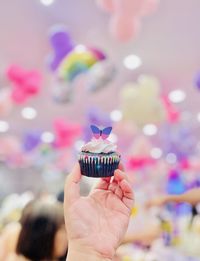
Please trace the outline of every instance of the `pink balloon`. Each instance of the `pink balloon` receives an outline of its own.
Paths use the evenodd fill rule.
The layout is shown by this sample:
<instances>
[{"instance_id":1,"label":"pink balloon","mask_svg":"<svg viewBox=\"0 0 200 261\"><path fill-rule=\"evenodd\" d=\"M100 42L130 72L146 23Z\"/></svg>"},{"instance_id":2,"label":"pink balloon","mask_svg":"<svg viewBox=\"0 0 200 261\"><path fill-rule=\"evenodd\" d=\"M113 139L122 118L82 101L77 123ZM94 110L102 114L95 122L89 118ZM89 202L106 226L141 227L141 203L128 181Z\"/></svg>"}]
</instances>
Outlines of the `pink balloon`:
<instances>
[{"instance_id":1,"label":"pink balloon","mask_svg":"<svg viewBox=\"0 0 200 261\"><path fill-rule=\"evenodd\" d=\"M130 16L128 17L133 18L137 16L140 16L141 12L142 8L143 10L144 3L148 0L113 0L114 2L116 12L114 13L120 16L126 16L124 17Z\"/></svg>"},{"instance_id":2,"label":"pink balloon","mask_svg":"<svg viewBox=\"0 0 200 261\"><path fill-rule=\"evenodd\" d=\"M144 16L145 16L152 13L156 11L158 6L159 0L146 0L144 4L143 5L141 12L141 15Z\"/></svg>"},{"instance_id":3,"label":"pink balloon","mask_svg":"<svg viewBox=\"0 0 200 261\"><path fill-rule=\"evenodd\" d=\"M113 12L115 11L115 7L113 1L114 0L97 0L97 3L100 8L107 12Z\"/></svg>"},{"instance_id":4,"label":"pink balloon","mask_svg":"<svg viewBox=\"0 0 200 261\"><path fill-rule=\"evenodd\" d=\"M140 21L137 19L130 19L129 17L121 16L113 16L110 22L110 29L112 36L123 42L125 42L131 39L136 37L140 29Z\"/></svg>"},{"instance_id":5,"label":"pink balloon","mask_svg":"<svg viewBox=\"0 0 200 261\"><path fill-rule=\"evenodd\" d=\"M36 70L29 71L25 71L24 69L17 65L10 65L7 70L7 76L10 81L11 81L12 85L11 97L14 102L18 104L21 104L27 101L30 97L38 94L41 88L42 76L40 72Z\"/></svg>"},{"instance_id":6,"label":"pink balloon","mask_svg":"<svg viewBox=\"0 0 200 261\"><path fill-rule=\"evenodd\" d=\"M133 170L138 169L149 166L154 165L156 164L156 160L149 157L132 157L128 159L127 166L128 169Z\"/></svg>"},{"instance_id":7,"label":"pink balloon","mask_svg":"<svg viewBox=\"0 0 200 261\"><path fill-rule=\"evenodd\" d=\"M169 100L167 96L163 96L162 99L166 110L167 116L169 122L174 123L178 122L180 118L180 113L175 107Z\"/></svg>"},{"instance_id":8,"label":"pink balloon","mask_svg":"<svg viewBox=\"0 0 200 261\"><path fill-rule=\"evenodd\" d=\"M178 111L174 110L175 111L172 110L170 111L168 111L168 116L169 122L174 123L178 122L180 118L180 113Z\"/></svg>"},{"instance_id":9,"label":"pink balloon","mask_svg":"<svg viewBox=\"0 0 200 261\"><path fill-rule=\"evenodd\" d=\"M19 104L24 104L22 103L26 102L27 96L25 92L21 90L19 92L19 89L14 87L11 94L11 99L12 99L14 103Z\"/></svg>"},{"instance_id":10,"label":"pink balloon","mask_svg":"<svg viewBox=\"0 0 200 261\"><path fill-rule=\"evenodd\" d=\"M113 12L113 16L111 17L110 26L110 31L112 35L116 38L121 41L128 41L136 36L139 30L140 26L140 21L143 15L144 16L155 11L158 5L159 0L97 0L97 4L98 3L100 7L109 12Z\"/></svg>"},{"instance_id":11,"label":"pink balloon","mask_svg":"<svg viewBox=\"0 0 200 261\"><path fill-rule=\"evenodd\" d=\"M0 116L2 117L8 115L11 111L13 107L13 105L10 94L10 90L5 89L4 91L4 89L0 91Z\"/></svg>"},{"instance_id":12,"label":"pink balloon","mask_svg":"<svg viewBox=\"0 0 200 261\"><path fill-rule=\"evenodd\" d=\"M24 78L25 72L20 66L13 64L11 65L7 68L7 72L6 72L8 79L12 81L19 82L21 83L22 81L23 76Z\"/></svg>"},{"instance_id":13,"label":"pink balloon","mask_svg":"<svg viewBox=\"0 0 200 261\"><path fill-rule=\"evenodd\" d=\"M59 118L54 121L55 138L55 142L54 144L56 148L63 148L70 147L73 143L75 139L79 136L81 132L81 128L79 124L69 123L71 122L67 122L64 120Z\"/></svg>"}]
</instances>

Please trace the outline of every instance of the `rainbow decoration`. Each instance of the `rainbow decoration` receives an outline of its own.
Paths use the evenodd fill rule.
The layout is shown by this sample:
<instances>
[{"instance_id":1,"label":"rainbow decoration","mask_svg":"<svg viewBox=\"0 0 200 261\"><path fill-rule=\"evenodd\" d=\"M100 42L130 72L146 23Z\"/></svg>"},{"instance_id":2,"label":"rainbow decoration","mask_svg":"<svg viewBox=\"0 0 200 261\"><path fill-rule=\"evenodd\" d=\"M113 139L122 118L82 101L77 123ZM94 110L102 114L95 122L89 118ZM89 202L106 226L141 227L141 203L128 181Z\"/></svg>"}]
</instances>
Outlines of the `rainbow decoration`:
<instances>
[{"instance_id":1,"label":"rainbow decoration","mask_svg":"<svg viewBox=\"0 0 200 261\"><path fill-rule=\"evenodd\" d=\"M73 82L77 76L88 71L90 68L98 62L105 59L106 58L104 54L100 51L96 49L92 48L88 48L82 45L78 45L63 59L58 68L58 77L68 82Z\"/></svg>"}]
</instances>

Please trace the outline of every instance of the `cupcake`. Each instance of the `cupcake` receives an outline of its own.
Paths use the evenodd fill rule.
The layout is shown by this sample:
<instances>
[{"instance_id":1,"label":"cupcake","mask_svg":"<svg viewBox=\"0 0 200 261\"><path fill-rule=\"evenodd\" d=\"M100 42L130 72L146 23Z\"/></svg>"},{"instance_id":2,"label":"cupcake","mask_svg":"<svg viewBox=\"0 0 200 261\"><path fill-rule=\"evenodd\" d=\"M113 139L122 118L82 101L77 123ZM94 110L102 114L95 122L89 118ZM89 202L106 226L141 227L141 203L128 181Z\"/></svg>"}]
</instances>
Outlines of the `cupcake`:
<instances>
[{"instance_id":1,"label":"cupcake","mask_svg":"<svg viewBox=\"0 0 200 261\"><path fill-rule=\"evenodd\" d=\"M93 125L91 125L91 129L93 133L93 137L91 141L83 146L79 155L79 162L81 170L82 175L90 177L109 177L114 175L114 172L118 167L120 160L120 155L117 151L116 153L117 146L111 142L107 140L112 130L112 127L108 127L103 129L102 130L97 127Z\"/></svg>"}]
</instances>

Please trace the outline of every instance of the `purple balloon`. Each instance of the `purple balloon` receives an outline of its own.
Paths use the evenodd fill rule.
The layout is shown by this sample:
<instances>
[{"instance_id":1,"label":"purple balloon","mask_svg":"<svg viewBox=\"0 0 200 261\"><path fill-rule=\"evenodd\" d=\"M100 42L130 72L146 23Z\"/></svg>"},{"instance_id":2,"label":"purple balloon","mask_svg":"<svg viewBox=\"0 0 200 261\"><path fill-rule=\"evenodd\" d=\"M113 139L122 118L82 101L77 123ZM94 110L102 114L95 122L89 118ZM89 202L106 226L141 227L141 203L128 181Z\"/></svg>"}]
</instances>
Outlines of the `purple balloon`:
<instances>
[{"instance_id":1,"label":"purple balloon","mask_svg":"<svg viewBox=\"0 0 200 261\"><path fill-rule=\"evenodd\" d=\"M50 69L53 71L55 71L63 59L74 47L74 43L70 35L65 29L63 26L56 26L51 30L50 37L50 42L54 52L51 58L50 65Z\"/></svg>"},{"instance_id":2,"label":"purple balloon","mask_svg":"<svg viewBox=\"0 0 200 261\"><path fill-rule=\"evenodd\" d=\"M198 72L195 78L195 84L198 89L200 89L200 72Z\"/></svg>"},{"instance_id":3,"label":"purple balloon","mask_svg":"<svg viewBox=\"0 0 200 261\"><path fill-rule=\"evenodd\" d=\"M41 141L41 132L37 131L29 131L31 132L27 132L24 136L23 141L23 147L24 151L28 152L31 151L39 145Z\"/></svg>"}]
</instances>

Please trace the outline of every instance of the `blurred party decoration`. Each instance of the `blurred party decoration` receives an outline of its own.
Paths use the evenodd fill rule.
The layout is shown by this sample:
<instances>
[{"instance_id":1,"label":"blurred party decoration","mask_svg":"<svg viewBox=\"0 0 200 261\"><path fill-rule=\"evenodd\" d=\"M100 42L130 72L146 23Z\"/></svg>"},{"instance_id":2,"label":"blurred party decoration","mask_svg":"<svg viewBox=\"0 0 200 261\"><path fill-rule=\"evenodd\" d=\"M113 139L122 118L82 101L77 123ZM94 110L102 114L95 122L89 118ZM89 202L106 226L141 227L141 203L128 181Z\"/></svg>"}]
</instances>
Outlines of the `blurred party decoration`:
<instances>
[{"instance_id":1,"label":"blurred party decoration","mask_svg":"<svg viewBox=\"0 0 200 261\"><path fill-rule=\"evenodd\" d=\"M17 65L10 65L7 69L7 78L12 82L11 98L15 104L22 104L26 102L29 98L38 94L41 88L42 76L40 72L36 70L27 71Z\"/></svg>"},{"instance_id":2,"label":"blurred party decoration","mask_svg":"<svg viewBox=\"0 0 200 261\"><path fill-rule=\"evenodd\" d=\"M96 50L93 47L92 49L82 45L77 45L68 55L64 57L60 64L58 68L58 77L59 79L63 79L67 82L72 82L81 74L88 71L94 65L98 62L104 60L105 56L102 52L102 55L99 55L100 51Z\"/></svg>"},{"instance_id":3,"label":"blurred party decoration","mask_svg":"<svg viewBox=\"0 0 200 261\"><path fill-rule=\"evenodd\" d=\"M140 31L141 23L142 18L150 14L156 10L158 5L159 0L125 0L127 1L119 0L97 0L97 5L105 11L111 14L110 25L110 31L113 36L120 41L125 42L135 38Z\"/></svg>"},{"instance_id":4,"label":"blurred party decoration","mask_svg":"<svg viewBox=\"0 0 200 261\"><path fill-rule=\"evenodd\" d=\"M198 90L200 90L200 72L198 72L195 77L195 78L194 82L196 87L197 87Z\"/></svg>"},{"instance_id":5,"label":"blurred party decoration","mask_svg":"<svg viewBox=\"0 0 200 261\"><path fill-rule=\"evenodd\" d=\"M71 37L67 31L61 26L55 26L51 32L50 37L50 41L53 49L53 53L50 59L49 63L50 69L54 72L53 93L54 100L60 103L66 103L71 101L73 96L75 83L81 74L87 73L88 77L86 83L88 91L95 91L107 85L113 78L115 74L115 69L112 63L107 60L104 52L97 48L80 45L75 45Z\"/></svg>"},{"instance_id":6,"label":"blurred party decoration","mask_svg":"<svg viewBox=\"0 0 200 261\"><path fill-rule=\"evenodd\" d=\"M71 102L73 98L74 94L73 87L71 83L68 83L66 86L66 82L62 79L56 78L53 82L53 88L52 93L53 99L56 103L60 103L62 104Z\"/></svg>"},{"instance_id":7,"label":"blurred party decoration","mask_svg":"<svg viewBox=\"0 0 200 261\"><path fill-rule=\"evenodd\" d=\"M28 132L24 135L23 140L23 149L25 152L29 152L36 148L41 142L41 132L36 130L33 130Z\"/></svg>"},{"instance_id":8,"label":"blurred party decoration","mask_svg":"<svg viewBox=\"0 0 200 261\"><path fill-rule=\"evenodd\" d=\"M64 26L60 25L56 25L58 26L55 26L51 29L49 38L50 40L51 45L54 51L50 57L49 58L49 65L51 70L54 71L57 69L60 63L67 54L74 48L74 44L69 33L65 30Z\"/></svg>"},{"instance_id":9,"label":"blurred party decoration","mask_svg":"<svg viewBox=\"0 0 200 261\"><path fill-rule=\"evenodd\" d=\"M179 121L180 117L180 113L173 104L172 104L167 96L163 96L162 98L164 106L165 106L165 108L167 116L168 122L173 123L175 123Z\"/></svg>"},{"instance_id":10,"label":"blurred party decoration","mask_svg":"<svg viewBox=\"0 0 200 261\"><path fill-rule=\"evenodd\" d=\"M186 188L185 184L182 178L181 177L180 172L179 174L177 170L171 170L168 175L167 189L167 193L172 194L181 194L185 192Z\"/></svg>"},{"instance_id":11,"label":"blurred party decoration","mask_svg":"<svg viewBox=\"0 0 200 261\"><path fill-rule=\"evenodd\" d=\"M16 137L8 135L3 135L5 136L0 137L0 160L2 160L3 161L8 159L14 155L20 153L21 149L20 143L18 139Z\"/></svg>"},{"instance_id":12,"label":"blurred party decoration","mask_svg":"<svg viewBox=\"0 0 200 261\"><path fill-rule=\"evenodd\" d=\"M152 145L150 141L147 137L140 135L142 136L136 136L131 145L129 152L130 155L136 157L142 157L140 156L148 157L150 156L151 148L152 150Z\"/></svg>"},{"instance_id":13,"label":"blurred party decoration","mask_svg":"<svg viewBox=\"0 0 200 261\"><path fill-rule=\"evenodd\" d=\"M192 133L192 127L186 126L179 124L180 125L170 124L164 124L160 130L160 137L159 135L161 146L162 144L163 152L166 155L175 155L178 161L181 161L186 159L194 154L196 149L196 145L197 141L195 137Z\"/></svg>"},{"instance_id":14,"label":"blurred party decoration","mask_svg":"<svg viewBox=\"0 0 200 261\"><path fill-rule=\"evenodd\" d=\"M108 12L114 12L115 8L114 3L113 5L113 0L97 0L97 3L99 7Z\"/></svg>"},{"instance_id":15,"label":"blurred party decoration","mask_svg":"<svg viewBox=\"0 0 200 261\"><path fill-rule=\"evenodd\" d=\"M152 136L156 135L158 130L156 126L157 125L152 124L148 124L143 127L143 131L144 135L148 136Z\"/></svg>"},{"instance_id":16,"label":"blurred party decoration","mask_svg":"<svg viewBox=\"0 0 200 261\"><path fill-rule=\"evenodd\" d=\"M53 143L53 142L55 138L53 133L48 131L46 131L42 133L41 136L41 141L44 143L48 143L46 144L51 143L49 144Z\"/></svg>"},{"instance_id":17,"label":"blurred party decoration","mask_svg":"<svg viewBox=\"0 0 200 261\"><path fill-rule=\"evenodd\" d=\"M165 110L160 94L160 85L157 79L153 76L141 75L136 83L129 83L125 85L122 89L120 94L121 104L121 108L124 121L130 121L136 124L137 126L142 127L147 124L159 123L165 121Z\"/></svg>"},{"instance_id":18,"label":"blurred party decoration","mask_svg":"<svg viewBox=\"0 0 200 261\"><path fill-rule=\"evenodd\" d=\"M178 89L171 91L168 96L170 101L174 103L180 103L184 101L186 97L186 93L182 90Z\"/></svg>"},{"instance_id":19,"label":"blurred party decoration","mask_svg":"<svg viewBox=\"0 0 200 261\"><path fill-rule=\"evenodd\" d=\"M156 160L151 157L151 152L152 146L150 142L146 137L142 136L136 136L130 148L129 153L127 164L127 168L132 170L142 168L153 165L156 163Z\"/></svg>"},{"instance_id":20,"label":"blurred party decoration","mask_svg":"<svg viewBox=\"0 0 200 261\"><path fill-rule=\"evenodd\" d=\"M88 74L87 81L87 89L92 92L98 91L100 89L106 87L107 84L112 81L116 74L116 69L114 65L110 62L105 60L97 63L92 67Z\"/></svg>"},{"instance_id":21,"label":"blurred party decoration","mask_svg":"<svg viewBox=\"0 0 200 261\"><path fill-rule=\"evenodd\" d=\"M132 18L119 15L115 15L111 18L110 25L110 31L113 36L117 39L122 42L125 42L133 38L133 39L136 38L140 30L140 25L141 27L140 20L138 19L134 19Z\"/></svg>"},{"instance_id":22,"label":"blurred party decoration","mask_svg":"<svg viewBox=\"0 0 200 261\"><path fill-rule=\"evenodd\" d=\"M32 107L26 107L22 109L21 114L24 119L32 120L33 119L37 116L37 113L36 109L35 109Z\"/></svg>"},{"instance_id":23,"label":"blurred party decoration","mask_svg":"<svg viewBox=\"0 0 200 261\"><path fill-rule=\"evenodd\" d=\"M155 159L153 159L149 157L129 157L127 163L127 167L129 170L133 170L143 168L145 167L154 165L156 163Z\"/></svg>"},{"instance_id":24,"label":"blurred party decoration","mask_svg":"<svg viewBox=\"0 0 200 261\"><path fill-rule=\"evenodd\" d=\"M114 122L113 127L113 132L118 136L116 137L120 137L117 142L118 143L118 147L121 152L123 152L124 155L127 155L128 148L130 148L131 143L134 139L138 131L137 127L133 124L129 122L125 122L120 119L120 121L116 122ZM111 119L113 120L112 117ZM121 138L122 137L124 138Z\"/></svg>"},{"instance_id":25,"label":"blurred party decoration","mask_svg":"<svg viewBox=\"0 0 200 261\"><path fill-rule=\"evenodd\" d=\"M90 108L89 108L87 113L86 116L86 123L84 129L84 139L85 141L89 141L92 137L92 135L90 127L91 124L96 125L100 127L103 126L111 126L112 124L112 122L108 114L97 107L92 107Z\"/></svg>"},{"instance_id":26,"label":"blurred party decoration","mask_svg":"<svg viewBox=\"0 0 200 261\"><path fill-rule=\"evenodd\" d=\"M63 119L59 118L54 121L54 123L55 139L54 144L56 148L60 149L68 147L70 147L79 136L80 136L81 132L81 128L79 124L71 123L72 122L67 122Z\"/></svg>"},{"instance_id":27,"label":"blurred party decoration","mask_svg":"<svg viewBox=\"0 0 200 261\"><path fill-rule=\"evenodd\" d=\"M6 121L0 120L0 133L4 133L8 131L10 127L8 122Z\"/></svg>"},{"instance_id":28,"label":"blurred party decoration","mask_svg":"<svg viewBox=\"0 0 200 261\"><path fill-rule=\"evenodd\" d=\"M136 55L132 54L127 56L124 59L123 63L126 68L130 70L133 70L141 66L142 65L142 61L140 57Z\"/></svg>"},{"instance_id":29,"label":"blurred party decoration","mask_svg":"<svg viewBox=\"0 0 200 261\"><path fill-rule=\"evenodd\" d=\"M49 6L53 4L55 1L56 0L40 0L41 4L46 5L44 6Z\"/></svg>"},{"instance_id":30,"label":"blurred party decoration","mask_svg":"<svg viewBox=\"0 0 200 261\"><path fill-rule=\"evenodd\" d=\"M10 92L11 91L7 88L2 88L0 91L0 117L6 116L11 112L13 107L13 103L11 99Z\"/></svg>"}]
</instances>

